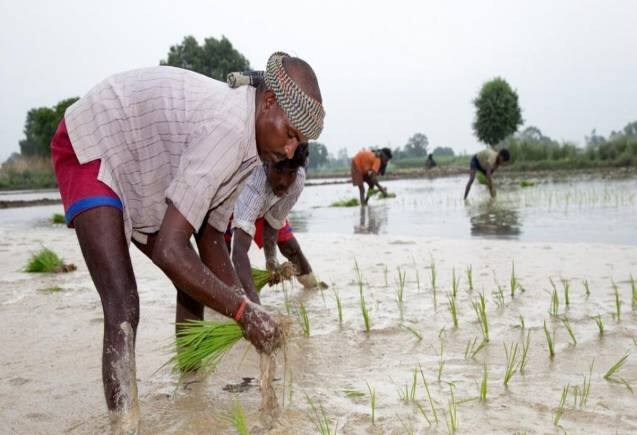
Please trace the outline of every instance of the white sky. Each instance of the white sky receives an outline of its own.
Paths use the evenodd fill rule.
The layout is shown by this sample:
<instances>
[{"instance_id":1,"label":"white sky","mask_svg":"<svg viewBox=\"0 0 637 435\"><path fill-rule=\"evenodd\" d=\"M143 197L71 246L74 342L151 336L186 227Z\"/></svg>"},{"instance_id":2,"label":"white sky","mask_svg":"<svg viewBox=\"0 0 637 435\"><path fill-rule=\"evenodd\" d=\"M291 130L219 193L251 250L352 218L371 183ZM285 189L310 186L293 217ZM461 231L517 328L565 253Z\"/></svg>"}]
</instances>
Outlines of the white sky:
<instances>
[{"instance_id":1,"label":"white sky","mask_svg":"<svg viewBox=\"0 0 637 435\"><path fill-rule=\"evenodd\" d=\"M592 128L605 135L637 119L637 1L622 1L398 1L214 1L92 1L88 0L24 1L0 0L0 161L18 150L27 111L32 107L53 105L63 98L84 94L89 88L112 73L159 63L170 47L192 33L201 43L204 37L225 35L255 68L262 68L271 51L282 50L306 59L317 72L327 113L326 124L321 140L332 153L345 146L351 153L362 146L380 145L402 146L414 132L425 132L432 146L450 146L457 151L475 152L480 146L472 134L473 107L471 103L483 82L498 75L504 77L518 91L526 125L535 125L552 138L572 140L581 144Z\"/></svg>"}]
</instances>

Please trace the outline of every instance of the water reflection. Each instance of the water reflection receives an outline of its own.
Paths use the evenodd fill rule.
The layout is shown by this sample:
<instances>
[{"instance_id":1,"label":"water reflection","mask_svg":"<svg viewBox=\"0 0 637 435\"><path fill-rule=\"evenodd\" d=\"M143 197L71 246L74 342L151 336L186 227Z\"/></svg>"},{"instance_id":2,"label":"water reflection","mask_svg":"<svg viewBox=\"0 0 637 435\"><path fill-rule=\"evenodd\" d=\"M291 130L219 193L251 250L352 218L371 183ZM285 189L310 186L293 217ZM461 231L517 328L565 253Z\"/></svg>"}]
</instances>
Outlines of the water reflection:
<instances>
[{"instance_id":1,"label":"water reflection","mask_svg":"<svg viewBox=\"0 0 637 435\"><path fill-rule=\"evenodd\" d=\"M518 211L509 204L495 201L488 201L479 204L474 207L468 207L467 212L469 216L471 225L471 235L477 237L500 237L517 239L521 232L521 226Z\"/></svg>"},{"instance_id":2,"label":"water reflection","mask_svg":"<svg viewBox=\"0 0 637 435\"><path fill-rule=\"evenodd\" d=\"M354 225L354 234L379 234L387 223L387 208L384 206L368 206L366 207L360 207L360 216L358 225Z\"/></svg>"}]
</instances>

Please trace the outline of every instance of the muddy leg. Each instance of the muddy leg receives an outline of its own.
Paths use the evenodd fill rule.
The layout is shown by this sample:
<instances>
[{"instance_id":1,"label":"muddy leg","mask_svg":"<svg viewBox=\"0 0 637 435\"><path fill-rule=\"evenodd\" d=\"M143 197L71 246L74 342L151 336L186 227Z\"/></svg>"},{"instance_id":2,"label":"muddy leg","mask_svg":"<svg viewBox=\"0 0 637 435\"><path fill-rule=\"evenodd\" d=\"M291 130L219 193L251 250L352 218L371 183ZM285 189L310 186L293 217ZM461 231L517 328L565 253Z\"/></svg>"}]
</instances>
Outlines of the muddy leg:
<instances>
[{"instance_id":1,"label":"muddy leg","mask_svg":"<svg viewBox=\"0 0 637 435\"><path fill-rule=\"evenodd\" d=\"M139 432L139 410L136 380L135 353L135 340L139 317L139 301L134 274L125 237L122 212L118 209L111 207L98 207L81 213L74 220L77 236L88 268L101 300L104 314L104 333L103 340L102 373L105 396L114 433L135 434Z\"/></svg>"}]
</instances>

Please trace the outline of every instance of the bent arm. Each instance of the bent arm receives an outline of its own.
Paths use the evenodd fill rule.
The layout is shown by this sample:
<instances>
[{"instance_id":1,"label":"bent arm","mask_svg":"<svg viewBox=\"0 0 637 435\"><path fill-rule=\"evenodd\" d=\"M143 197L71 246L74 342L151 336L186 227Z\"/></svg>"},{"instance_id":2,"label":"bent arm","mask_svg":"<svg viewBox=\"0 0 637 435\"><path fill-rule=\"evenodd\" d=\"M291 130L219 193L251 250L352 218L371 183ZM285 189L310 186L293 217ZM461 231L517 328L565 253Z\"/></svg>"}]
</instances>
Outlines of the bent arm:
<instances>
[{"instance_id":1,"label":"bent arm","mask_svg":"<svg viewBox=\"0 0 637 435\"><path fill-rule=\"evenodd\" d=\"M294 264L298 275L304 275L312 272L311 266L306 258L303 253L298 242L295 237L290 238L292 239L283 242L279 242L278 246L282 254L290 261Z\"/></svg>"}]
</instances>

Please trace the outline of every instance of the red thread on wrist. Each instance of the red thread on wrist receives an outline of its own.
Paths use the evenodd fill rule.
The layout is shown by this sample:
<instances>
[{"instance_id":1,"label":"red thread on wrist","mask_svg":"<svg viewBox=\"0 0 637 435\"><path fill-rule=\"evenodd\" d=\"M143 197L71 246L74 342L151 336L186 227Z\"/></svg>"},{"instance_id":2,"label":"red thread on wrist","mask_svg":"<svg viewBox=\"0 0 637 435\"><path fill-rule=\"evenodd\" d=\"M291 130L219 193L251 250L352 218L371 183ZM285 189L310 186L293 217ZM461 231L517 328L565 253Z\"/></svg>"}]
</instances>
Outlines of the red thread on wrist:
<instances>
[{"instance_id":1,"label":"red thread on wrist","mask_svg":"<svg viewBox=\"0 0 637 435\"><path fill-rule=\"evenodd\" d=\"M246 306L249 301L247 297L243 295L241 303L237 311L233 317L235 321L239 322L245 310Z\"/></svg>"}]
</instances>

